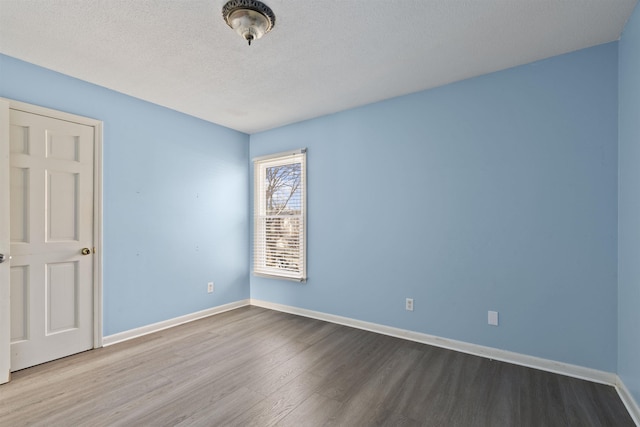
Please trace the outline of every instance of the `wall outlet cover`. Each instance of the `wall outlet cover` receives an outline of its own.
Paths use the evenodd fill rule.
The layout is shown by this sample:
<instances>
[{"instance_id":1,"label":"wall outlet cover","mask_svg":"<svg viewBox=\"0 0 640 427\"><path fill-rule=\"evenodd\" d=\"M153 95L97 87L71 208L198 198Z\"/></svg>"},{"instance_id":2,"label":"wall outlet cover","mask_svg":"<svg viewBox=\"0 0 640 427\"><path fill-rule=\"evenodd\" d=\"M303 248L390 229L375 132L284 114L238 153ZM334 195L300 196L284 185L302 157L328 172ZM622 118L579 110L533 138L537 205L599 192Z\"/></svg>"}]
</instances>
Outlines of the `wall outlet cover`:
<instances>
[{"instance_id":1,"label":"wall outlet cover","mask_svg":"<svg viewBox=\"0 0 640 427\"><path fill-rule=\"evenodd\" d=\"M498 312L496 311L488 311L488 324L494 326L498 326Z\"/></svg>"},{"instance_id":2,"label":"wall outlet cover","mask_svg":"<svg viewBox=\"0 0 640 427\"><path fill-rule=\"evenodd\" d=\"M414 302L412 298L406 298L406 300L405 309L408 311L413 311L414 306Z\"/></svg>"}]
</instances>

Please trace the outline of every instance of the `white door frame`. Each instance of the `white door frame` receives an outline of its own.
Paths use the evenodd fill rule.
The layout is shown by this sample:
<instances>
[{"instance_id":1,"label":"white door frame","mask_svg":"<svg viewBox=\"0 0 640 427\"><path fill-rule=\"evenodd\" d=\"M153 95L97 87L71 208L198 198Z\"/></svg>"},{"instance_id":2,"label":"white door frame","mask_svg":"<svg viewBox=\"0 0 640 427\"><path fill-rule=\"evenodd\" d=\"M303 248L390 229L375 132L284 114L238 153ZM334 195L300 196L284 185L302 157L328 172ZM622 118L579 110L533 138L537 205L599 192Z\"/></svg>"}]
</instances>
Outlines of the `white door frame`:
<instances>
[{"instance_id":1,"label":"white door frame","mask_svg":"<svg viewBox=\"0 0 640 427\"><path fill-rule=\"evenodd\" d=\"M9 260L0 265L0 384L8 382L10 377L10 297ZM9 222L10 216L9 205L10 201L9 194L9 183L10 173L9 168L2 166L0 170L0 254L10 255L10 226ZM0 98L0 165L9 165L9 102Z\"/></svg>"},{"instance_id":2,"label":"white door frame","mask_svg":"<svg viewBox=\"0 0 640 427\"><path fill-rule=\"evenodd\" d=\"M102 185L103 122L98 120L12 100L0 97L0 165L9 163L9 137L10 109L17 110L94 127L94 245L96 253L93 258L93 348L102 347L103 336L102 331L102 263L103 259L102 252L103 237L102 226L102 202L103 198ZM0 263L0 384L8 381L10 377L10 321L9 268L10 262ZM9 254L10 245L9 238L9 167L0 167L0 253Z\"/></svg>"}]
</instances>

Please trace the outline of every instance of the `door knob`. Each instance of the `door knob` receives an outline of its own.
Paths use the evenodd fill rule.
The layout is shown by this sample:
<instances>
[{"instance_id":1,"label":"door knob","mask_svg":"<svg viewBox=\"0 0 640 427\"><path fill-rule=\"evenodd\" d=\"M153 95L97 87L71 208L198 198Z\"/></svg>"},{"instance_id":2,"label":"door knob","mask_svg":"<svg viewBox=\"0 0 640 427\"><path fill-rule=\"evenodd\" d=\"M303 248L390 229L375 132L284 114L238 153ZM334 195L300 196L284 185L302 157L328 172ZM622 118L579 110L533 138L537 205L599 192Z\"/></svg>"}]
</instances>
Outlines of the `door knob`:
<instances>
[{"instance_id":1,"label":"door knob","mask_svg":"<svg viewBox=\"0 0 640 427\"><path fill-rule=\"evenodd\" d=\"M83 248L81 251L82 255L89 255L91 252L92 251L88 248Z\"/></svg>"},{"instance_id":2,"label":"door knob","mask_svg":"<svg viewBox=\"0 0 640 427\"><path fill-rule=\"evenodd\" d=\"M11 260L12 257L8 255L2 254L0 254L0 264L8 260Z\"/></svg>"}]
</instances>

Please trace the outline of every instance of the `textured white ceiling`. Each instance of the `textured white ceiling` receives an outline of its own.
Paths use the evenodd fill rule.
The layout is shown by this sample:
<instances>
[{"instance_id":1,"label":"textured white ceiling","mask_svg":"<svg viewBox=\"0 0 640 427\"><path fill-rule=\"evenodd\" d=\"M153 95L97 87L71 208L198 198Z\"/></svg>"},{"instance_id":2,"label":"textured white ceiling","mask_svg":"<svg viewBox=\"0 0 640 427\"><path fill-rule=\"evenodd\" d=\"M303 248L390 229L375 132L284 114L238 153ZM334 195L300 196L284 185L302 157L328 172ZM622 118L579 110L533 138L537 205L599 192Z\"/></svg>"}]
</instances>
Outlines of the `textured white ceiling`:
<instances>
[{"instance_id":1,"label":"textured white ceiling","mask_svg":"<svg viewBox=\"0 0 640 427\"><path fill-rule=\"evenodd\" d=\"M579 49L616 40L638 0L264 0L277 16L274 30L249 47L221 18L222 0L0 0L0 51L4 54L247 133L252 133L538 60Z\"/></svg>"}]
</instances>

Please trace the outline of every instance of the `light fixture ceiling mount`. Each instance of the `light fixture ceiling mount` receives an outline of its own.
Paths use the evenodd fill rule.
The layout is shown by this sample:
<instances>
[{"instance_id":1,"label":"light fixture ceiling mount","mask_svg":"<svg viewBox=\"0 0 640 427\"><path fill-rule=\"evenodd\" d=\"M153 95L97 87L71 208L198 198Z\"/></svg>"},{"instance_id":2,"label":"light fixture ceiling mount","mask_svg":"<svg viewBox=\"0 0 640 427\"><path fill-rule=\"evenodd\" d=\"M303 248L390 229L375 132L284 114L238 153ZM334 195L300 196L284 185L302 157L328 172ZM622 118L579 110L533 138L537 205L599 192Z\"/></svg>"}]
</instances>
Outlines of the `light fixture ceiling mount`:
<instances>
[{"instance_id":1,"label":"light fixture ceiling mount","mask_svg":"<svg viewBox=\"0 0 640 427\"><path fill-rule=\"evenodd\" d=\"M260 1L254 0L230 0L223 6L222 13L225 22L241 36L251 45L252 41L260 38L274 27L275 23L275 15L269 7Z\"/></svg>"}]
</instances>

